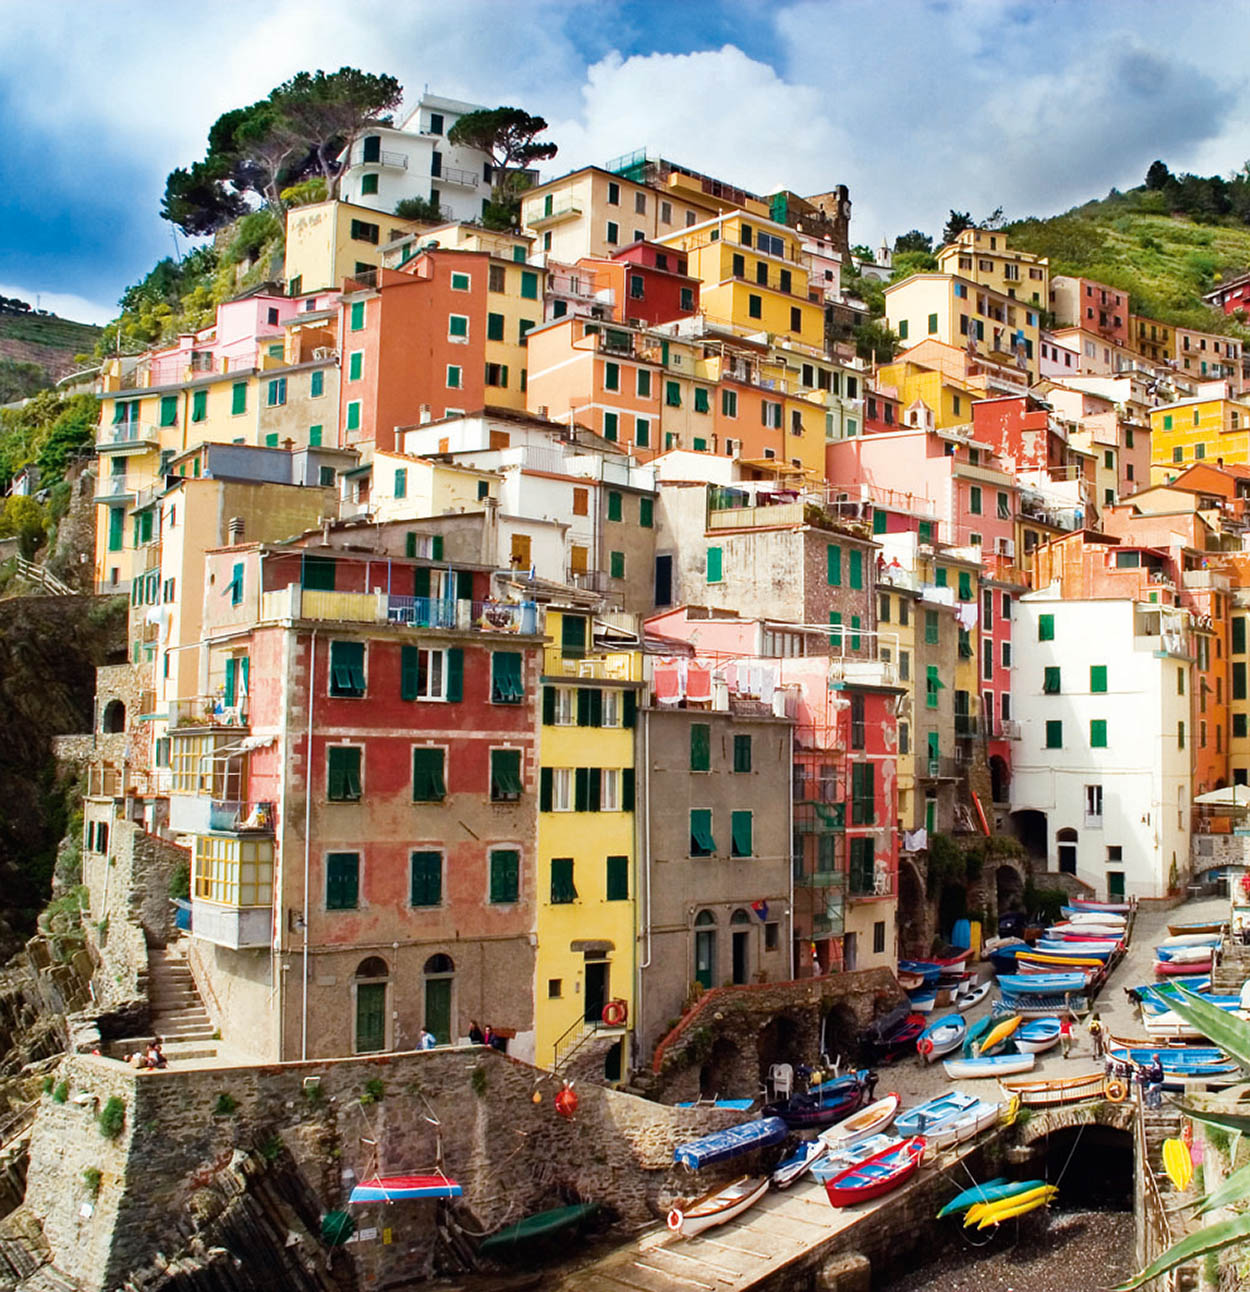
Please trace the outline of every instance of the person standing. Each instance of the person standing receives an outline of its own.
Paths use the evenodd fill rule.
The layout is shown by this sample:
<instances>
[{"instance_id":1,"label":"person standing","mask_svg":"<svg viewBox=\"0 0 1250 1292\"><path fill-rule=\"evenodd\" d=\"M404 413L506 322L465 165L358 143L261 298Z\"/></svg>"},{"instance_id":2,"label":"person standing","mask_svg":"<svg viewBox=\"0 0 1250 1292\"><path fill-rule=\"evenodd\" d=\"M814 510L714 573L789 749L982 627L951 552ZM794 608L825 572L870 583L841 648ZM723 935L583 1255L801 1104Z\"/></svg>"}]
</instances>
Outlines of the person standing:
<instances>
[{"instance_id":1,"label":"person standing","mask_svg":"<svg viewBox=\"0 0 1250 1292\"><path fill-rule=\"evenodd\" d=\"M1060 1035L1063 1059L1069 1058L1072 1040L1071 1017L1065 1014L1060 1021Z\"/></svg>"},{"instance_id":2,"label":"person standing","mask_svg":"<svg viewBox=\"0 0 1250 1292\"><path fill-rule=\"evenodd\" d=\"M1104 1050L1104 1034L1099 1015L1096 1011L1091 1017L1088 1024L1088 1030L1090 1035L1094 1059L1098 1060L1102 1058Z\"/></svg>"},{"instance_id":3,"label":"person standing","mask_svg":"<svg viewBox=\"0 0 1250 1292\"><path fill-rule=\"evenodd\" d=\"M1160 1054L1156 1052L1152 1056L1151 1062L1146 1071L1146 1106L1153 1109L1161 1108L1161 1097L1164 1078L1164 1071Z\"/></svg>"}]
</instances>

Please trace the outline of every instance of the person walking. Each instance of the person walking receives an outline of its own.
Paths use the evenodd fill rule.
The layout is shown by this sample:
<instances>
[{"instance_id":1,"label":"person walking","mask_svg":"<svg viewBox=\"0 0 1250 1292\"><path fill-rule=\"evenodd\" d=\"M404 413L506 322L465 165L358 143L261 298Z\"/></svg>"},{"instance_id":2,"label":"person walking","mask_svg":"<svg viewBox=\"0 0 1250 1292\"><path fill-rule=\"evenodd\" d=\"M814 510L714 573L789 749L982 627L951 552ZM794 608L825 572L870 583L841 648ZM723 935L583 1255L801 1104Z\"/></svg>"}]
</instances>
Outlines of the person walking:
<instances>
[{"instance_id":1,"label":"person walking","mask_svg":"<svg viewBox=\"0 0 1250 1292\"><path fill-rule=\"evenodd\" d=\"M1096 1061L1102 1058L1104 1050L1104 1032L1099 1015L1096 1011L1091 1017L1088 1024L1088 1030L1090 1035L1093 1053L1093 1057Z\"/></svg>"},{"instance_id":2,"label":"person walking","mask_svg":"<svg viewBox=\"0 0 1250 1292\"><path fill-rule=\"evenodd\" d=\"M1072 1032L1070 1016L1066 1015L1061 1019L1060 1026L1060 1035L1062 1050L1063 1059L1070 1057L1070 1052L1072 1041Z\"/></svg>"},{"instance_id":3,"label":"person walking","mask_svg":"<svg viewBox=\"0 0 1250 1292\"><path fill-rule=\"evenodd\" d=\"M1164 1076L1164 1072L1160 1054L1156 1052L1152 1056L1151 1062L1145 1071L1147 1084L1146 1089L1146 1106L1152 1109L1157 1109L1161 1107L1161 1099Z\"/></svg>"}]
</instances>

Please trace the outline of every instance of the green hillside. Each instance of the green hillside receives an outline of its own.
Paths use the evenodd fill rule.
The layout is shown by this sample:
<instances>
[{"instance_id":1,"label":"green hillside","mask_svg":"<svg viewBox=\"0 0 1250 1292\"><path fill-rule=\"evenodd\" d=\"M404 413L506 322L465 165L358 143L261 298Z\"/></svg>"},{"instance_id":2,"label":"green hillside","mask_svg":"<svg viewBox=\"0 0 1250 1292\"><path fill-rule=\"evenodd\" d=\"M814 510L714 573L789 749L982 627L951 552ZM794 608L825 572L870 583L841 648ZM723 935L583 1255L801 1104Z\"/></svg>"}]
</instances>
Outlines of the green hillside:
<instances>
[{"instance_id":1,"label":"green hillside","mask_svg":"<svg viewBox=\"0 0 1250 1292\"><path fill-rule=\"evenodd\" d=\"M1130 292L1132 311L1171 323L1205 330L1245 333L1234 321L1204 305L1200 297L1224 279L1250 269L1250 227L1230 215L1202 222L1171 212L1169 194L1142 188L1089 203L1048 219L1027 219L1004 226L1013 247L1049 256L1051 273L1087 276Z\"/></svg>"},{"instance_id":2,"label":"green hillside","mask_svg":"<svg viewBox=\"0 0 1250 1292\"><path fill-rule=\"evenodd\" d=\"M0 312L0 402L22 397L43 386L49 385L76 367L75 356L92 353L101 333L101 328L48 315Z\"/></svg>"}]
</instances>

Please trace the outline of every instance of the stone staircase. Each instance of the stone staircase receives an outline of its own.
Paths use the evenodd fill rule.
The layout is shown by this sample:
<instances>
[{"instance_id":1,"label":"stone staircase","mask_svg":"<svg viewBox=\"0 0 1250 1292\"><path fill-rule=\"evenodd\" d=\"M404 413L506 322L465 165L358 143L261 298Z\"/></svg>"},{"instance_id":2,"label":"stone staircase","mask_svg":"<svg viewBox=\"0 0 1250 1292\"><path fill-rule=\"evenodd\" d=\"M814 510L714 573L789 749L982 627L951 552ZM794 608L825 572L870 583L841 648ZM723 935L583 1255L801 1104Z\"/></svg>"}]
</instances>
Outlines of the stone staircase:
<instances>
[{"instance_id":1,"label":"stone staircase","mask_svg":"<svg viewBox=\"0 0 1250 1292\"><path fill-rule=\"evenodd\" d=\"M1250 948L1234 942L1226 936L1224 941L1220 960L1212 974L1212 992L1222 994L1237 994L1246 980L1250 977Z\"/></svg>"},{"instance_id":2,"label":"stone staircase","mask_svg":"<svg viewBox=\"0 0 1250 1292\"><path fill-rule=\"evenodd\" d=\"M153 1035L161 1039L163 1051L170 1060L212 1057L218 1053L214 1027L196 988L181 941L176 941L163 948L150 946L148 984Z\"/></svg>"}]
</instances>

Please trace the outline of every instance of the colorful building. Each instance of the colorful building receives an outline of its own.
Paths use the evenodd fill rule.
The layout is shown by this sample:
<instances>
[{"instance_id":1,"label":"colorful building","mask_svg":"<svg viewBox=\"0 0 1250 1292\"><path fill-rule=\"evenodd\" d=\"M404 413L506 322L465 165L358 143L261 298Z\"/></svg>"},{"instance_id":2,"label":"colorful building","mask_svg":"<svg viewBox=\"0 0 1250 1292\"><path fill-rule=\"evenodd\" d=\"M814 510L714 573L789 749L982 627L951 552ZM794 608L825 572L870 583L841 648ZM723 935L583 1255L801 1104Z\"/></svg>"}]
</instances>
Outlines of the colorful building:
<instances>
[{"instance_id":1,"label":"colorful building","mask_svg":"<svg viewBox=\"0 0 1250 1292\"><path fill-rule=\"evenodd\" d=\"M1048 258L1010 248L1007 236L1001 232L974 227L964 230L951 242L940 248L937 253L939 269L946 274L957 275L1009 298L1018 298L1042 309L1047 309L1050 299Z\"/></svg>"},{"instance_id":2,"label":"colorful building","mask_svg":"<svg viewBox=\"0 0 1250 1292\"><path fill-rule=\"evenodd\" d=\"M1160 482L1177 473L1176 469L1209 459L1218 464L1250 466L1250 404L1221 395L1189 398L1152 409L1150 414L1153 481Z\"/></svg>"},{"instance_id":3,"label":"colorful building","mask_svg":"<svg viewBox=\"0 0 1250 1292\"><path fill-rule=\"evenodd\" d=\"M1128 294L1120 289L1091 279L1058 275L1050 279L1049 298L1051 311L1059 328L1076 327L1104 337L1117 347L1130 347L1132 343Z\"/></svg>"}]
</instances>

